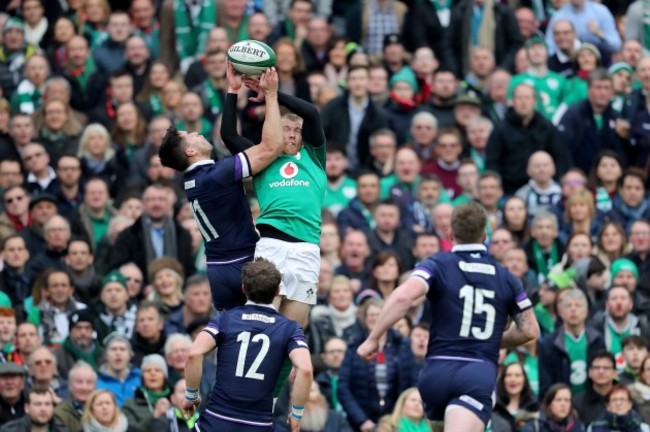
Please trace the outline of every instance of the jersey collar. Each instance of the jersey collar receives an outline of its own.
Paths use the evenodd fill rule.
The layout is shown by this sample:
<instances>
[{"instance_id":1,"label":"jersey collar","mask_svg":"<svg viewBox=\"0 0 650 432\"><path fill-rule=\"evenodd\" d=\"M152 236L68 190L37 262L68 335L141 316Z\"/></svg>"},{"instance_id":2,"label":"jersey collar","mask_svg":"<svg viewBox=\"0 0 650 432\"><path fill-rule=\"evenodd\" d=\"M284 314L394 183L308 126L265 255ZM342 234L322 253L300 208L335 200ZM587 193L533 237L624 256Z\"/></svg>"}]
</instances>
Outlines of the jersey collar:
<instances>
[{"instance_id":1,"label":"jersey collar","mask_svg":"<svg viewBox=\"0 0 650 432\"><path fill-rule=\"evenodd\" d=\"M210 159L204 159L206 160L201 160L194 163L187 168L184 172L184 174L190 172L200 166L205 165L210 165L215 163L215 161Z\"/></svg>"},{"instance_id":2,"label":"jersey collar","mask_svg":"<svg viewBox=\"0 0 650 432\"><path fill-rule=\"evenodd\" d=\"M253 302L249 300L250 301L247 301L245 305L247 306L250 305L256 306L269 308L275 310L273 311L277 311L276 307L271 303L272 304L262 304Z\"/></svg>"},{"instance_id":3,"label":"jersey collar","mask_svg":"<svg viewBox=\"0 0 650 432\"><path fill-rule=\"evenodd\" d=\"M464 244L454 245L452 249L452 252L474 252L478 251L487 252L487 247L483 244L478 243L474 244Z\"/></svg>"}]
</instances>

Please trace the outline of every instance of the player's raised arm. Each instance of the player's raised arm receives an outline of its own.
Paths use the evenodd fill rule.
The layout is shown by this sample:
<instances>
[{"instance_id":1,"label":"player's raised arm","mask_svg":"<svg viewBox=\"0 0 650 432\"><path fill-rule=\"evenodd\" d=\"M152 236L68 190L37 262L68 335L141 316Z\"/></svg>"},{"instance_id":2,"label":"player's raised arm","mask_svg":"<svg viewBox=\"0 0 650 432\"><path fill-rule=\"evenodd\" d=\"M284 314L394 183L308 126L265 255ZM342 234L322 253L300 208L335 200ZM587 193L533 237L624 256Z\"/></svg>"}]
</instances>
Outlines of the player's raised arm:
<instances>
[{"instance_id":1,"label":"player's raised arm","mask_svg":"<svg viewBox=\"0 0 650 432\"><path fill-rule=\"evenodd\" d=\"M514 316L514 325L504 332L501 344L501 348L506 348L508 349L517 347L539 337L540 331L539 327L533 308L528 308Z\"/></svg>"},{"instance_id":2,"label":"player's raised arm","mask_svg":"<svg viewBox=\"0 0 650 432\"><path fill-rule=\"evenodd\" d=\"M325 144L326 141L319 112L313 104L296 97L278 91L278 98L279 104L285 107L303 119L303 124L302 133L304 142L313 147L319 147ZM254 78L244 77L244 83L250 90L257 91L260 95L259 83ZM259 95L258 100L263 99Z\"/></svg>"},{"instance_id":3,"label":"player's raised arm","mask_svg":"<svg viewBox=\"0 0 650 432\"><path fill-rule=\"evenodd\" d=\"M279 79L275 68L269 68L260 78L260 89L264 92L266 103L266 110L265 119L262 131L262 139L260 144L245 151L251 167L251 172L254 175L262 171L280 155L284 149L284 139L279 106L277 97L279 83Z\"/></svg>"},{"instance_id":4,"label":"player's raised arm","mask_svg":"<svg viewBox=\"0 0 650 432\"><path fill-rule=\"evenodd\" d=\"M200 405L201 401L199 394L199 387L202 376L202 370L204 357L215 349L217 345L215 337L219 330L211 328L210 323L204 331L200 332L190 348L188 360L185 370L186 386L186 394L183 409L184 413L189 416L193 415L196 409Z\"/></svg>"},{"instance_id":5,"label":"player's raised arm","mask_svg":"<svg viewBox=\"0 0 650 432\"><path fill-rule=\"evenodd\" d=\"M428 289L427 284L421 277L413 276L393 291L387 300L382 310L376 323L367 339L361 344L357 350L357 354L361 357L370 361L377 351L378 341L380 337L398 321L406 315L410 307L416 302L421 301L426 294Z\"/></svg>"},{"instance_id":6,"label":"player's raised arm","mask_svg":"<svg viewBox=\"0 0 650 432\"><path fill-rule=\"evenodd\" d=\"M227 67L227 77L228 87L221 125L221 137L226 147L233 156L250 148L255 144L244 137L240 136L237 131L237 100L239 91L242 85L243 76L236 73L231 63L228 60Z\"/></svg>"}]
</instances>

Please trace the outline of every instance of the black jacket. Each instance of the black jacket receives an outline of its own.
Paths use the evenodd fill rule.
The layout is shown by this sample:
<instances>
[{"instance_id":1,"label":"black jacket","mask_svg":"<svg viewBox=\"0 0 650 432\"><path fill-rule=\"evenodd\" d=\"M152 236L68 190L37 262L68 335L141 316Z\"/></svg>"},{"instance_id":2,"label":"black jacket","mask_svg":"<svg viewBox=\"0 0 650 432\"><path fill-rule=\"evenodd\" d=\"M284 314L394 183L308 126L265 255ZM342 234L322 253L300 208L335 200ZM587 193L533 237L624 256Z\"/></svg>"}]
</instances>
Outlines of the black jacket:
<instances>
[{"instance_id":1,"label":"black jacket","mask_svg":"<svg viewBox=\"0 0 650 432\"><path fill-rule=\"evenodd\" d=\"M21 418L16 419L9 422L0 427L0 432L32 432L32 427L31 418L25 415ZM61 423L52 418L48 424L47 430L50 432L68 432L68 429Z\"/></svg>"},{"instance_id":2,"label":"black jacket","mask_svg":"<svg viewBox=\"0 0 650 432\"><path fill-rule=\"evenodd\" d=\"M571 363L564 345L564 327L560 326L552 333L541 339L539 343L539 373L540 389L539 394L545 394L551 385L560 382L570 384L571 367ZM587 338L587 365L590 364L591 360L597 353L606 349L602 335L598 331L586 326Z\"/></svg>"},{"instance_id":3,"label":"black jacket","mask_svg":"<svg viewBox=\"0 0 650 432\"><path fill-rule=\"evenodd\" d=\"M522 119L511 107L507 113L504 121L496 125L489 138L487 149L486 169L493 170L501 174L505 193L512 194L520 187L526 184L529 179L527 172L528 159L534 152L542 150L547 152L553 157L556 167L556 176L560 176L568 169L569 163L567 151L562 144L558 131L552 123L536 111L528 126L524 126Z\"/></svg>"},{"instance_id":4,"label":"black jacket","mask_svg":"<svg viewBox=\"0 0 650 432\"><path fill-rule=\"evenodd\" d=\"M142 272L146 280L148 261L147 263L145 240L142 218L141 216L134 224L120 233L111 251L109 268L114 269L129 262L134 262ZM195 273L195 268L192 250L192 242L191 237L187 230L185 229L174 220L176 235L176 242L177 256L172 257L177 259L183 266L186 278Z\"/></svg>"},{"instance_id":5,"label":"black jacket","mask_svg":"<svg viewBox=\"0 0 650 432\"><path fill-rule=\"evenodd\" d=\"M467 61L471 35L471 25L472 9L474 4L474 0L464 0L452 8L450 22L446 30L446 51L445 56L449 68L455 72L458 77L464 77L468 70ZM523 38L520 33L518 25L512 9L507 5L495 2L494 7L495 28L494 43L495 59L498 66L513 72L516 53L523 44Z\"/></svg>"},{"instance_id":6,"label":"black jacket","mask_svg":"<svg viewBox=\"0 0 650 432\"><path fill-rule=\"evenodd\" d=\"M616 115L610 104L602 114L602 129L598 130L594 118L594 114L591 103L586 99L570 106L561 119L558 128L563 144L570 154L572 161L571 165L582 169L585 173L589 173L598 154L605 150L610 150L620 155L624 155L623 145L615 130Z\"/></svg>"},{"instance_id":7,"label":"black jacket","mask_svg":"<svg viewBox=\"0 0 650 432\"><path fill-rule=\"evenodd\" d=\"M428 47L432 49L440 63L446 64L445 35L445 30L439 20L438 15L432 2L420 2L410 7L405 19L410 25L404 26L403 33L404 41L407 49L412 52L416 49L422 47Z\"/></svg>"},{"instance_id":8,"label":"black jacket","mask_svg":"<svg viewBox=\"0 0 650 432\"><path fill-rule=\"evenodd\" d=\"M585 391L573 397L573 406L578 412L579 418L585 424L589 424L602 412L606 411L606 403L605 396L596 393L590 380L589 380Z\"/></svg>"},{"instance_id":9,"label":"black jacket","mask_svg":"<svg viewBox=\"0 0 650 432\"><path fill-rule=\"evenodd\" d=\"M0 426L12 420L19 419L25 416L24 408L26 397L23 392L20 399L15 405L10 405L0 396Z\"/></svg>"},{"instance_id":10,"label":"black jacket","mask_svg":"<svg viewBox=\"0 0 650 432\"><path fill-rule=\"evenodd\" d=\"M348 107L348 101L349 95L347 92L343 95L335 98L329 102L322 108L321 115L324 132L328 143L333 142L345 147L350 133L350 119ZM371 157L369 149L369 141L370 135L378 129L387 128L389 125L389 119L387 113L376 105L369 99L367 108L359 129L357 137L357 157L360 167L371 168Z\"/></svg>"},{"instance_id":11,"label":"black jacket","mask_svg":"<svg viewBox=\"0 0 650 432\"><path fill-rule=\"evenodd\" d=\"M166 342L166 336L163 332L158 342L152 344L144 339L135 331L131 341L133 356L130 363L135 367L140 367L143 358L148 355L153 354L158 354L164 356L164 346Z\"/></svg>"},{"instance_id":12,"label":"black jacket","mask_svg":"<svg viewBox=\"0 0 650 432\"><path fill-rule=\"evenodd\" d=\"M46 248L30 259L25 270L29 279L33 281L42 273L46 270L50 269L65 270L66 268L64 260L66 254L66 250L58 251L48 248Z\"/></svg>"}]
</instances>

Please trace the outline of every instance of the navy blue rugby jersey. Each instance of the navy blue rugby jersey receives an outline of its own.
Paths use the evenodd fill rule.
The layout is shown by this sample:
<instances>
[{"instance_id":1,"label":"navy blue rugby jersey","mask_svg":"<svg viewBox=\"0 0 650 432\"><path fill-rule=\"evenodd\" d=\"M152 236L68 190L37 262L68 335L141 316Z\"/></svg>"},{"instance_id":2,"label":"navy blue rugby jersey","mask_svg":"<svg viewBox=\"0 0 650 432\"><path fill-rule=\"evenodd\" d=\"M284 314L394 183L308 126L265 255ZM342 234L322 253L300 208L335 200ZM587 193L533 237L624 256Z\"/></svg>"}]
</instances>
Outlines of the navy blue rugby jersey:
<instances>
[{"instance_id":1,"label":"navy blue rugby jersey","mask_svg":"<svg viewBox=\"0 0 650 432\"><path fill-rule=\"evenodd\" d=\"M184 189L205 244L207 261L223 263L252 255L258 238L254 227L249 203L241 180L251 176L251 168L246 154L242 152L234 156L220 161L206 160L195 163L184 172Z\"/></svg>"},{"instance_id":2,"label":"navy blue rugby jersey","mask_svg":"<svg viewBox=\"0 0 650 432\"><path fill-rule=\"evenodd\" d=\"M308 348L303 331L297 323L284 317L269 305L260 305L249 302L245 305L226 311L210 322L203 331L213 336L217 344L217 367L216 384L213 389L204 414L211 415L234 422L260 426L272 426L273 391L284 363L293 349Z\"/></svg>"},{"instance_id":3,"label":"navy blue rugby jersey","mask_svg":"<svg viewBox=\"0 0 650 432\"><path fill-rule=\"evenodd\" d=\"M455 245L451 252L439 253L430 257L417 266L411 276L424 280L428 287L427 298L431 302L430 335L427 357L489 361L497 364L502 335L509 318L518 314L532 306L519 280L490 256L483 244Z\"/></svg>"}]
</instances>

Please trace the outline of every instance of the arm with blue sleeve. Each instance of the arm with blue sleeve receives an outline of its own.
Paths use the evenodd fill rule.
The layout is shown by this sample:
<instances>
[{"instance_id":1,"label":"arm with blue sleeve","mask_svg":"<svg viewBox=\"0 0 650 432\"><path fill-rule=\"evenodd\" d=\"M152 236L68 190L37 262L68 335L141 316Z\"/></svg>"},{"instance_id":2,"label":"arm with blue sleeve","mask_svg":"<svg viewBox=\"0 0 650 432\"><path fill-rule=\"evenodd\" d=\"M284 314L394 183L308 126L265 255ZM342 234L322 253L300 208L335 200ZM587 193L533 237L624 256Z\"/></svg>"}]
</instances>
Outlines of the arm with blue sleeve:
<instances>
[{"instance_id":1,"label":"arm with blue sleeve","mask_svg":"<svg viewBox=\"0 0 650 432\"><path fill-rule=\"evenodd\" d=\"M598 11L600 24L602 31L602 35L609 49L613 52L617 52L621 50L622 42L616 26L615 20L607 7L596 2L593 6L598 6L596 10Z\"/></svg>"}]
</instances>

